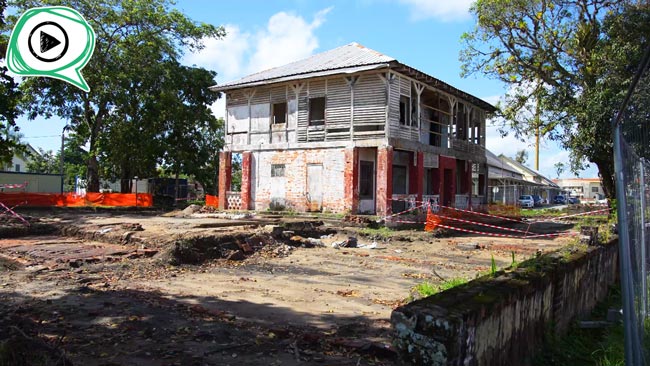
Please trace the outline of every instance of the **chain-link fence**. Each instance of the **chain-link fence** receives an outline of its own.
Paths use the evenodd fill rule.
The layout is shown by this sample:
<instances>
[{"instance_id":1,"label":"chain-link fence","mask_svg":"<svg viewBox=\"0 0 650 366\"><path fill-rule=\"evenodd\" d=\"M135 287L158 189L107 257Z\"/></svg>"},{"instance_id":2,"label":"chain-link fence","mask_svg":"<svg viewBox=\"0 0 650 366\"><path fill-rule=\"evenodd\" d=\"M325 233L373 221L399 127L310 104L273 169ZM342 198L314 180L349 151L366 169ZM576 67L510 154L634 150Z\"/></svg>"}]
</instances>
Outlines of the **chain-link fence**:
<instances>
[{"instance_id":1,"label":"chain-link fence","mask_svg":"<svg viewBox=\"0 0 650 366\"><path fill-rule=\"evenodd\" d=\"M648 211L650 172L650 116L648 112L650 104L650 73L648 69L650 53L646 53L638 73L615 120L614 131L614 141L620 253L621 281L623 300L623 313L625 328L625 351L626 365L642 366L650 364L650 355L644 344L650 334L648 334L649 293L648 262L649 255L650 215Z\"/></svg>"}]
</instances>

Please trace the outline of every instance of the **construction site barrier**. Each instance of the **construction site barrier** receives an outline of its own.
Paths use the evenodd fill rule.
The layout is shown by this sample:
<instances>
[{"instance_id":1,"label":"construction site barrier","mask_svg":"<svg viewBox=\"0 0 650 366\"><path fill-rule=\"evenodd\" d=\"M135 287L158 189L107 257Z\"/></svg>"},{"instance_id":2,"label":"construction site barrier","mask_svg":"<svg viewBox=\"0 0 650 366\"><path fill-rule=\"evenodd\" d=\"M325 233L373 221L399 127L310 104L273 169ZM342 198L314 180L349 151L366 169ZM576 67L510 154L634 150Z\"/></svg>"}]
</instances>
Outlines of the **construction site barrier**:
<instances>
[{"instance_id":1,"label":"construction site barrier","mask_svg":"<svg viewBox=\"0 0 650 366\"><path fill-rule=\"evenodd\" d=\"M205 200L205 205L207 206L218 207L218 196L208 195L206 193Z\"/></svg>"},{"instance_id":2,"label":"construction site barrier","mask_svg":"<svg viewBox=\"0 0 650 366\"><path fill-rule=\"evenodd\" d=\"M58 194L42 193L0 193L0 201L6 205L10 206L67 207L101 206L122 207L153 207L153 198L151 194L137 193L87 193L84 195L79 195L71 193Z\"/></svg>"}]
</instances>

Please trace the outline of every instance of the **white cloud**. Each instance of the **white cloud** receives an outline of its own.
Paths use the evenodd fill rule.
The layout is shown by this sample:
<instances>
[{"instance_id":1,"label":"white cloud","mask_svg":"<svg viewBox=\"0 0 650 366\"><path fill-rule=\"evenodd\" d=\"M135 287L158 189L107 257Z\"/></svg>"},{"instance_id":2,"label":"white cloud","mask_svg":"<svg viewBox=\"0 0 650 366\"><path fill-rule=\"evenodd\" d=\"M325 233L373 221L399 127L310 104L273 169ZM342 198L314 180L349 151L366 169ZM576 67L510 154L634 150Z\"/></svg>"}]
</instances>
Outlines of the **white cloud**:
<instances>
[{"instance_id":1,"label":"white cloud","mask_svg":"<svg viewBox=\"0 0 650 366\"><path fill-rule=\"evenodd\" d=\"M201 51L187 54L184 59L184 63L192 65L196 65L207 69L216 71L218 74L217 78L220 80L229 80L240 76L243 71L242 67L246 53L249 49L251 36L247 33L242 33L238 27L234 25L225 25L226 36L222 39L209 38L204 40L204 47Z\"/></svg>"},{"instance_id":2,"label":"white cloud","mask_svg":"<svg viewBox=\"0 0 650 366\"><path fill-rule=\"evenodd\" d=\"M319 46L318 38L314 32L326 21L326 16L333 8L329 7L316 13L310 23L301 16L285 12L279 12L270 17L268 23L264 29L254 33L243 30L238 25L225 25L227 35L222 39L204 39L204 48L198 52L186 54L183 60L183 64L196 65L217 72L216 80L219 84L237 79L246 75L299 60L311 56ZM210 107L217 118L225 116L225 99L221 98Z\"/></svg>"},{"instance_id":3,"label":"white cloud","mask_svg":"<svg viewBox=\"0 0 650 366\"><path fill-rule=\"evenodd\" d=\"M488 121L486 127L487 131L486 138L486 148L497 155L502 154L509 157L514 157L517 152L523 149L529 151L530 147L528 142L523 142L515 137L513 132L509 132L505 137L501 137L499 130L500 125L495 125ZM533 154L529 153L529 157Z\"/></svg>"},{"instance_id":4,"label":"white cloud","mask_svg":"<svg viewBox=\"0 0 650 366\"><path fill-rule=\"evenodd\" d=\"M225 120L226 108L225 99L222 95L222 97L218 99L215 103L212 104L210 108L213 114L216 118L224 118Z\"/></svg>"},{"instance_id":5,"label":"white cloud","mask_svg":"<svg viewBox=\"0 0 650 366\"><path fill-rule=\"evenodd\" d=\"M314 30L321 26L325 20L325 16L331 11L332 6L316 13L311 23L307 23L304 18L284 12L280 12L272 16L268 21L267 28L256 35L255 51L250 58L247 69L248 73L252 73L262 71L270 68L279 66L308 57L319 47L318 37L314 34Z\"/></svg>"},{"instance_id":6,"label":"white cloud","mask_svg":"<svg viewBox=\"0 0 650 366\"><path fill-rule=\"evenodd\" d=\"M218 72L217 81L221 83L233 80L249 74L289 63L312 55L319 46L318 38L314 32L325 22L326 16L333 8L329 7L316 13L311 22L307 22L302 16L285 12L276 13L270 17L265 28L255 33L243 30L238 25L225 25L226 35L223 39L204 39L204 48L198 52L185 54L183 62L187 64L200 66Z\"/></svg>"},{"instance_id":7,"label":"white cloud","mask_svg":"<svg viewBox=\"0 0 650 366\"><path fill-rule=\"evenodd\" d=\"M399 2L410 7L411 15L414 20L433 19L439 20L445 22L468 20L470 16L469 10L471 5L475 0L399 0Z\"/></svg>"}]
</instances>

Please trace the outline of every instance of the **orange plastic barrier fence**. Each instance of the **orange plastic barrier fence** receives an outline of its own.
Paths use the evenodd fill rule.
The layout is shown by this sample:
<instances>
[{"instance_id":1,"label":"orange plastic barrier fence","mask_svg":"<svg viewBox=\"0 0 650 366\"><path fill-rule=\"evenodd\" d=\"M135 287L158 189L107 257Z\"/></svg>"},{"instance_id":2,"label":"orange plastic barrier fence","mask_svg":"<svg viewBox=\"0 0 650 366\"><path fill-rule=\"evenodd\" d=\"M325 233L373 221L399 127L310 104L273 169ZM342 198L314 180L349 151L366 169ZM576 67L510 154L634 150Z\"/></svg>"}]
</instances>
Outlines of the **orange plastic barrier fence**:
<instances>
[{"instance_id":1,"label":"orange plastic barrier fence","mask_svg":"<svg viewBox=\"0 0 650 366\"><path fill-rule=\"evenodd\" d=\"M84 196L69 193L61 194L35 193L0 193L0 201L6 205L11 206L19 205L24 206L50 206L67 207L100 206L127 207L133 206L142 207L153 207L153 198L151 194L146 194L142 193L136 194L108 193L88 193Z\"/></svg>"},{"instance_id":2,"label":"orange plastic barrier fence","mask_svg":"<svg viewBox=\"0 0 650 366\"><path fill-rule=\"evenodd\" d=\"M433 214L430 207L429 207L427 211L427 214L425 227L425 231L430 232L436 229L437 225L441 223L441 220L439 216Z\"/></svg>"},{"instance_id":3,"label":"orange plastic barrier fence","mask_svg":"<svg viewBox=\"0 0 650 366\"><path fill-rule=\"evenodd\" d=\"M205 198L206 206L209 206L218 207L218 196L208 195L206 194Z\"/></svg>"}]
</instances>

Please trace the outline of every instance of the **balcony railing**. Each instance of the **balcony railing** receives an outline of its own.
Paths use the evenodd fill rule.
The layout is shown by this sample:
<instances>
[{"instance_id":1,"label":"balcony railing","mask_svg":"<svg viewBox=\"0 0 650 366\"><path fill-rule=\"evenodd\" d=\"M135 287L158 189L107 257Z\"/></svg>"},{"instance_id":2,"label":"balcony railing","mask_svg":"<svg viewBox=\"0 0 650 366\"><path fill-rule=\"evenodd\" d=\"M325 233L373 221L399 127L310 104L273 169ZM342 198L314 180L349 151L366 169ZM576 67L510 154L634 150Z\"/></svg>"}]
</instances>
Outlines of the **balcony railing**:
<instances>
[{"instance_id":1,"label":"balcony railing","mask_svg":"<svg viewBox=\"0 0 650 366\"><path fill-rule=\"evenodd\" d=\"M241 192L230 191L226 191L226 201L227 209L230 210L240 210L242 209L242 205Z\"/></svg>"},{"instance_id":2,"label":"balcony railing","mask_svg":"<svg viewBox=\"0 0 650 366\"><path fill-rule=\"evenodd\" d=\"M451 139L451 148L455 150L469 153L474 154L478 154L485 155L485 149L483 146L476 144L463 140Z\"/></svg>"},{"instance_id":3,"label":"balcony railing","mask_svg":"<svg viewBox=\"0 0 650 366\"><path fill-rule=\"evenodd\" d=\"M455 197L455 208L462 209L468 209L469 207L469 196L465 194L465 195L460 194L462 195L457 194Z\"/></svg>"},{"instance_id":4,"label":"balcony railing","mask_svg":"<svg viewBox=\"0 0 650 366\"><path fill-rule=\"evenodd\" d=\"M425 208L431 207L432 212L439 212L440 208L439 204L440 196L438 195L423 195L423 203L425 206Z\"/></svg>"}]
</instances>

